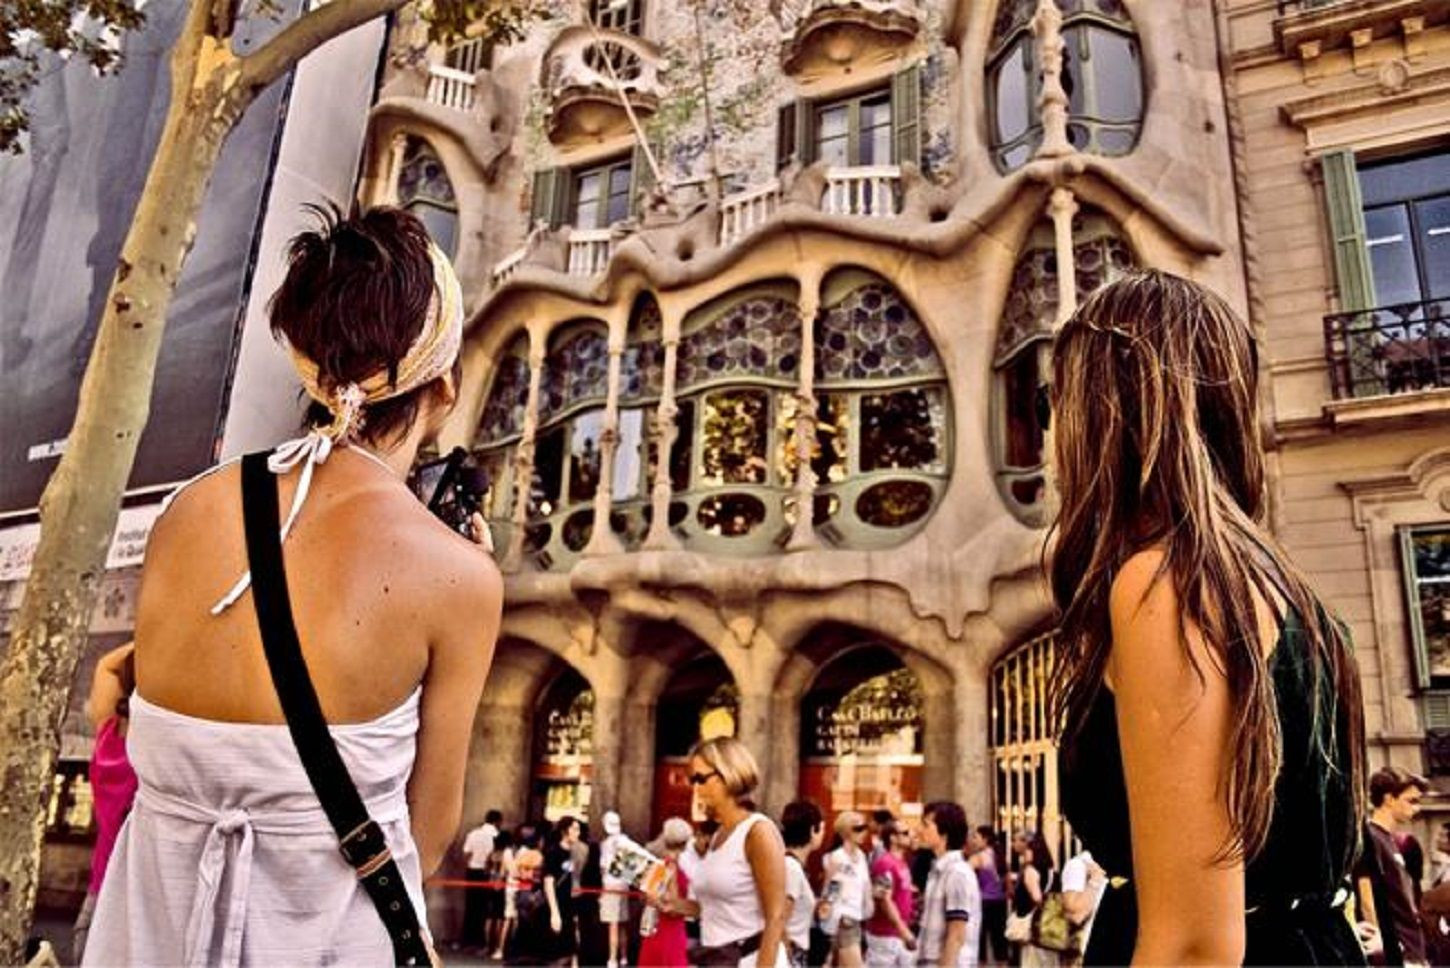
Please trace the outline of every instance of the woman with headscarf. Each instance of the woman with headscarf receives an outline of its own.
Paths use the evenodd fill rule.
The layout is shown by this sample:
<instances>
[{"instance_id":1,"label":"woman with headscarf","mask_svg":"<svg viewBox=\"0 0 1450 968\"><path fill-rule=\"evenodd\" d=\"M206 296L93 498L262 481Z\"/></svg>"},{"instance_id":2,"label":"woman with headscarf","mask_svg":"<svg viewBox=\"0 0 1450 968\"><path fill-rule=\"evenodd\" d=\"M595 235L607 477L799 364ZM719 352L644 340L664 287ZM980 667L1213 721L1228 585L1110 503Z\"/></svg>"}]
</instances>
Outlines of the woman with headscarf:
<instances>
[{"instance_id":1,"label":"woman with headscarf","mask_svg":"<svg viewBox=\"0 0 1450 968\"><path fill-rule=\"evenodd\" d=\"M335 210L290 244L288 273L270 305L272 329L284 339L312 405L306 436L259 455L219 466L174 494L150 535L139 598L128 750L140 781L137 797L101 891L85 957L86 964L391 965L427 955L422 879L436 868L458 829L469 740L500 617L501 585L496 566L475 542L459 536L426 510L405 484L421 446L436 435L458 396L464 303L453 269L416 218L397 209L374 209L345 217ZM283 696L311 692L322 734L368 820L340 839L289 729ZM272 668L280 639L291 631L297 662Z\"/></svg>"}]
</instances>

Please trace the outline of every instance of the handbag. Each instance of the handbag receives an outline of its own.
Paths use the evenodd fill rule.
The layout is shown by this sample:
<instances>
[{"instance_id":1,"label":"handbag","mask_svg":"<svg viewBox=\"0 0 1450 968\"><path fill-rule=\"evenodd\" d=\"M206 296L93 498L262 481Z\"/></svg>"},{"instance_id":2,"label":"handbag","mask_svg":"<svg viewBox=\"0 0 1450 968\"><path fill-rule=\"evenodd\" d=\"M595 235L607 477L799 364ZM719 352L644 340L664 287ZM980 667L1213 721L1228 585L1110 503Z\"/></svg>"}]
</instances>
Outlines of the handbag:
<instances>
[{"instance_id":1,"label":"handbag","mask_svg":"<svg viewBox=\"0 0 1450 968\"><path fill-rule=\"evenodd\" d=\"M1068 916L1061 890L1049 888L1044 894L1041 902L1031 917L1030 929L1031 943L1040 948L1070 954L1082 954L1083 926L1074 924Z\"/></svg>"},{"instance_id":2,"label":"handbag","mask_svg":"<svg viewBox=\"0 0 1450 968\"><path fill-rule=\"evenodd\" d=\"M422 930L396 861L392 857L383 830L369 815L330 734L302 654L291 609L282 554L276 478L268 468L266 451L246 455L241 463L244 524L254 603L266 660L294 745L322 808L339 839L339 850L374 903L392 942L395 964L413 966L440 964Z\"/></svg>"},{"instance_id":3,"label":"handbag","mask_svg":"<svg viewBox=\"0 0 1450 968\"><path fill-rule=\"evenodd\" d=\"M1007 916L1004 931L1004 936L1008 942L1021 944L1031 942L1032 936L1033 915L1019 915L1010 911Z\"/></svg>"}]
</instances>

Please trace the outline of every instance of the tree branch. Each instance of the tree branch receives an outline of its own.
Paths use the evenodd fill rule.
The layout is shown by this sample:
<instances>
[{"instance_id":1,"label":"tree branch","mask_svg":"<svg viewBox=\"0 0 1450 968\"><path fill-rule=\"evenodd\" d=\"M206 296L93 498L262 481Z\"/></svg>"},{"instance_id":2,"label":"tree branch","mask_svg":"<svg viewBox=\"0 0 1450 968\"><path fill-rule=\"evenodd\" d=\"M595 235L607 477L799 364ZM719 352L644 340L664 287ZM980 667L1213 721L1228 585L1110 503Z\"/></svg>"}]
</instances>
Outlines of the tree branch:
<instances>
[{"instance_id":1,"label":"tree branch","mask_svg":"<svg viewBox=\"0 0 1450 968\"><path fill-rule=\"evenodd\" d=\"M297 64L305 56L324 43L378 16L400 9L409 0L331 0L295 20L259 49L242 59L241 66L243 84L255 91L268 86Z\"/></svg>"}]
</instances>

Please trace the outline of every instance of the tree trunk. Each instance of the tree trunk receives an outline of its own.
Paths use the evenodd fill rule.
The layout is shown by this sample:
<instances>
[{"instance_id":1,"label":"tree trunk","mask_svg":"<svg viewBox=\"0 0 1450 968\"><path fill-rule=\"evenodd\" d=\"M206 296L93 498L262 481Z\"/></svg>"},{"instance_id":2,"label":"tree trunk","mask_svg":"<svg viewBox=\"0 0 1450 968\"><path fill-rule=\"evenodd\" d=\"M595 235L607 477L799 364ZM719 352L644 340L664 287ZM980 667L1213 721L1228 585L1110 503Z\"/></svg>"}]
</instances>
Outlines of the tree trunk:
<instances>
[{"instance_id":1,"label":"tree trunk","mask_svg":"<svg viewBox=\"0 0 1450 968\"><path fill-rule=\"evenodd\" d=\"M42 534L0 673L0 888L0 965L21 962L38 885L40 859L60 731L76 666L81 655L120 504L149 411L155 368L174 287L195 238L197 216L222 143L253 95L238 84L237 61L204 34L206 18L192 14L172 55L172 97L164 130L119 261L80 392L77 414L62 458L40 501Z\"/></svg>"}]
</instances>

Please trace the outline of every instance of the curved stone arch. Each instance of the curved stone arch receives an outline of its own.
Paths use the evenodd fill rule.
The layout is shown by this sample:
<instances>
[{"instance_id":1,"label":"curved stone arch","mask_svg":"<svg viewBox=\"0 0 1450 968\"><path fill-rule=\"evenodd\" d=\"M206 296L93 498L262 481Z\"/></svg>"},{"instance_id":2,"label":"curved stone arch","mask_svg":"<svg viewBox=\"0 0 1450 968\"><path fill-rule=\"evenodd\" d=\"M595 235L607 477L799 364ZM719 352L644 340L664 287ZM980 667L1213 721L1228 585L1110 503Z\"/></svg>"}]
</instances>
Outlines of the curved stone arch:
<instances>
[{"instance_id":1,"label":"curved stone arch","mask_svg":"<svg viewBox=\"0 0 1450 968\"><path fill-rule=\"evenodd\" d=\"M414 138L424 142L440 161L457 196L461 218L464 206L461 186L481 180L482 174L473 158L451 129L422 118L403 114L375 113L369 131L361 180L365 188L362 200L367 205L383 204L390 201L386 197L393 174L393 143L398 136Z\"/></svg>"}]
</instances>

